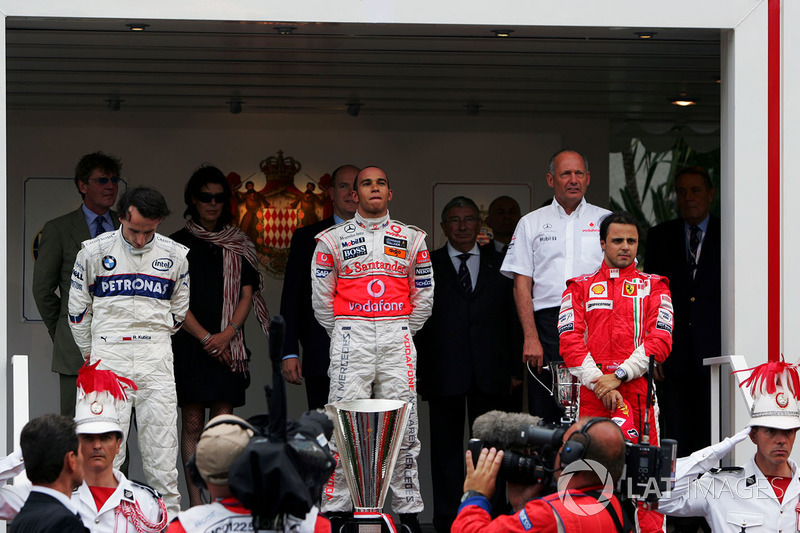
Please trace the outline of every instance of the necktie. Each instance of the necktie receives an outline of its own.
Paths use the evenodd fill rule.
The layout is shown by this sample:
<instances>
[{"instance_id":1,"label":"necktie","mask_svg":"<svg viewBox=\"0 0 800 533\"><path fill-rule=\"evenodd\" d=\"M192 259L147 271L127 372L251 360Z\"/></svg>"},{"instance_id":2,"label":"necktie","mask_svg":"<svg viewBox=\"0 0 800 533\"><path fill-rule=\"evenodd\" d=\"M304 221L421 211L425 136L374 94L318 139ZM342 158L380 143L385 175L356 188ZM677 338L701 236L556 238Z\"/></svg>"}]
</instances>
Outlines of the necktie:
<instances>
[{"instance_id":1,"label":"necktie","mask_svg":"<svg viewBox=\"0 0 800 533\"><path fill-rule=\"evenodd\" d=\"M470 253L463 253L457 256L461 261L458 273L458 282L460 287L466 295L471 295L472 291L472 282L467 262L470 256Z\"/></svg>"},{"instance_id":2,"label":"necktie","mask_svg":"<svg viewBox=\"0 0 800 533\"><path fill-rule=\"evenodd\" d=\"M697 255L700 243L700 228L695 225L690 226L689 245L689 265L691 274L694 279L697 267Z\"/></svg>"},{"instance_id":3,"label":"necktie","mask_svg":"<svg viewBox=\"0 0 800 533\"><path fill-rule=\"evenodd\" d=\"M104 221L102 216L97 216L99 217L96 217L94 222L95 228L95 232L94 237L101 235L106 232L103 222Z\"/></svg>"}]
</instances>

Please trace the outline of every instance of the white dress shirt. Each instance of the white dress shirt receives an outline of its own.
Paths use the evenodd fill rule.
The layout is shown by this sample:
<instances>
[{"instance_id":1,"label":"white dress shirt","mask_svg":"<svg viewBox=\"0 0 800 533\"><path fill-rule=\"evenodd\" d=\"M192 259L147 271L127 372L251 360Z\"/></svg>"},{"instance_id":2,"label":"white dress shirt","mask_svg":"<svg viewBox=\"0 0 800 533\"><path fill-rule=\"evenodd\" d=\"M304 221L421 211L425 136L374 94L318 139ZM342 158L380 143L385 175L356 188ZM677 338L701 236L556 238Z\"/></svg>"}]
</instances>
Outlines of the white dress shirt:
<instances>
[{"instance_id":1,"label":"white dress shirt","mask_svg":"<svg viewBox=\"0 0 800 533\"><path fill-rule=\"evenodd\" d=\"M467 260L467 267L470 274L472 287L473 291L475 288L480 267L480 251L476 242L469 252L470 256ZM456 272L457 274L461 265L461 260L458 256L465 252L457 251L448 240L447 245L448 252Z\"/></svg>"}]
</instances>

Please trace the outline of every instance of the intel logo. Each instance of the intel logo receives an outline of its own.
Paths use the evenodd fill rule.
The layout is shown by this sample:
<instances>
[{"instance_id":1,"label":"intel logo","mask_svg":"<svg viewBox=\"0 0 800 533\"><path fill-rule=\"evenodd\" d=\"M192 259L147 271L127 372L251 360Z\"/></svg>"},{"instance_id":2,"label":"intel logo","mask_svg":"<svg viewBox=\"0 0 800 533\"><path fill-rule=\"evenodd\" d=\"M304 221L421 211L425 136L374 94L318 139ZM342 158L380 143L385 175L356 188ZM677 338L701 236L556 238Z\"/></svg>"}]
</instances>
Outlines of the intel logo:
<instances>
[{"instance_id":1,"label":"intel logo","mask_svg":"<svg viewBox=\"0 0 800 533\"><path fill-rule=\"evenodd\" d=\"M152 261L152 266L155 270L162 271L167 271L172 268L173 264L172 260L168 258L160 258Z\"/></svg>"}]
</instances>

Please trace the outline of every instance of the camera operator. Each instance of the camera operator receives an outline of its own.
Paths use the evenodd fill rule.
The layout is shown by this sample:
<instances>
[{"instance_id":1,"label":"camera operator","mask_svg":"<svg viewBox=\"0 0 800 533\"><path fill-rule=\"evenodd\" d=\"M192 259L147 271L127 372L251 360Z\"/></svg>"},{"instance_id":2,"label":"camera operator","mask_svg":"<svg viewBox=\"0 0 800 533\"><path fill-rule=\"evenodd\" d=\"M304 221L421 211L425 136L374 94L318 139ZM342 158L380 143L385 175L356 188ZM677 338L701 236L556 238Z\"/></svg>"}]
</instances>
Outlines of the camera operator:
<instances>
[{"instance_id":1,"label":"camera operator","mask_svg":"<svg viewBox=\"0 0 800 533\"><path fill-rule=\"evenodd\" d=\"M167 533L201 533L221 531L254 531L251 511L234 495L229 484L229 469L248 446L251 437L257 433L256 429L243 419L231 414L224 414L215 417L206 424L198 442L195 455L190 462L189 468L193 482L207 488L212 500L210 504L196 506L180 513L167 529ZM317 513L317 509L313 508L304 519L287 516L284 522L284 531L295 531L301 533L317 531L330 531L330 522ZM277 498L281 487L273 487L274 493Z\"/></svg>"},{"instance_id":2,"label":"camera operator","mask_svg":"<svg viewBox=\"0 0 800 533\"><path fill-rule=\"evenodd\" d=\"M704 516L713 531L760 532L796 531L800 520L800 483L797 464L790 458L797 430L800 426L800 410L798 406L798 370L796 366L780 362L769 362L756 367L742 386L750 385L754 399L749 426L733 436L678 460L676 471L676 482L671 494L659 500L659 511L671 516ZM715 468L719 461L747 436L757 447L756 455L741 467Z\"/></svg>"},{"instance_id":3,"label":"camera operator","mask_svg":"<svg viewBox=\"0 0 800 533\"><path fill-rule=\"evenodd\" d=\"M500 532L505 531L534 532L538 531L597 532L623 531L621 505L612 492L623 472L625 461L625 445L621 430L612 420L605 418L582 418L565 432L565 440L560 450L556 465L558 484L558 492L542 497L538 497L544 488L543 484L526 485L508 483L507 494L516 514L501 516L492 521L490 500L494 494L496 477L499 470L504 452L494 448L482 450L474 467L470 450L466 454L467 473L461 507L452 528L452 533Z\"/></svg>"}]
</instances>

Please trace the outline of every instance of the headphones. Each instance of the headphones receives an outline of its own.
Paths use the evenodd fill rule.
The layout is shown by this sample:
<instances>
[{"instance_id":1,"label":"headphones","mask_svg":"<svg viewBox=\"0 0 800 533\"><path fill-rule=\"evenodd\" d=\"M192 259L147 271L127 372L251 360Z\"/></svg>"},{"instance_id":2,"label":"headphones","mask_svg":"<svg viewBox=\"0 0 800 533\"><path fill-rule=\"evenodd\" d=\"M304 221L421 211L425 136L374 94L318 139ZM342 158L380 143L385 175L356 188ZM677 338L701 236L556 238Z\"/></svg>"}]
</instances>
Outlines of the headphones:
<instances>
[{"instance_id":1,"label":"headphones","mask_svg":"<svg viewBox=\"0 0 800 533\"><path fill-rule=\"evenodd\" d=\"M591 445L591 440L588 431L593 425L604 422L616 424L612 419L601 417L593 417L578 431L573 432L569 438L564 444L559 454L560 462L562 468L576 461L584 459L588 450Z\"/></svg>"},{"instance_id":2,"label":"headphones","mask_svg":"<svg viewBox=\"0 0 800 533\"><path fill-rule=\"evenodd\" d=\"M235 418L226 418L206 425L200 435L200 438L208 430L214 427L225 424L236 425L246 430L252 431L254 436L260 436L261 432L247 422L243 420ZM202 477L196 464L196 453L190 457L185 466L188 471L189 479L192 485L201 489L207 489L206 484Z\"/></svg>"}]
</instances>

